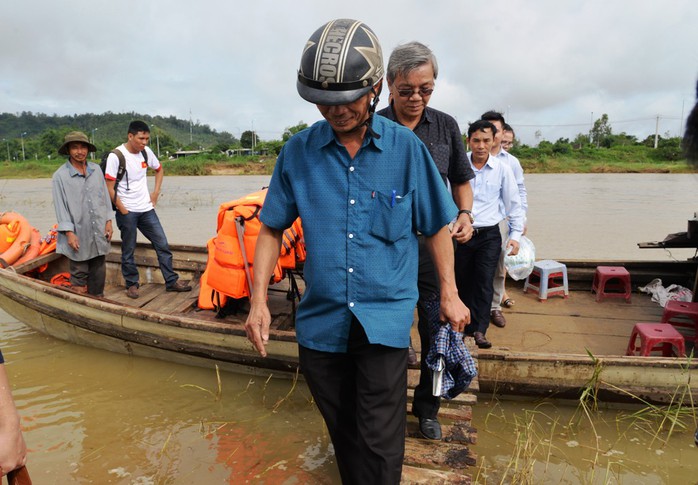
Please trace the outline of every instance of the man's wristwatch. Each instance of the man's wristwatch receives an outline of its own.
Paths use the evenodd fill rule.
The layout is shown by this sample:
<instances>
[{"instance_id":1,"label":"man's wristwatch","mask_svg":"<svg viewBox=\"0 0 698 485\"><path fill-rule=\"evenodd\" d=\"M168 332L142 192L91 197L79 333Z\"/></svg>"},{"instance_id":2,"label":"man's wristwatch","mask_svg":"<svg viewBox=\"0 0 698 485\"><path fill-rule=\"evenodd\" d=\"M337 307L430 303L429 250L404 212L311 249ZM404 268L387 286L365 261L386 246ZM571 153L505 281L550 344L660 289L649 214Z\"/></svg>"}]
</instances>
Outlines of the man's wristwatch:
<instances>
[{"instance_id":1,"label":"man's wristwatch","mask_svg":"<svg viewBox=\"0 0 698 485\"><path fill-rule=\"evenodd\" d=\"M467 214L470 220L471 224L475 223L474 222L474 218L472 214L471 210L465 209L463 209L458 211L458 216L465 213L466 214Z\"/></svg>"}]
</instances>

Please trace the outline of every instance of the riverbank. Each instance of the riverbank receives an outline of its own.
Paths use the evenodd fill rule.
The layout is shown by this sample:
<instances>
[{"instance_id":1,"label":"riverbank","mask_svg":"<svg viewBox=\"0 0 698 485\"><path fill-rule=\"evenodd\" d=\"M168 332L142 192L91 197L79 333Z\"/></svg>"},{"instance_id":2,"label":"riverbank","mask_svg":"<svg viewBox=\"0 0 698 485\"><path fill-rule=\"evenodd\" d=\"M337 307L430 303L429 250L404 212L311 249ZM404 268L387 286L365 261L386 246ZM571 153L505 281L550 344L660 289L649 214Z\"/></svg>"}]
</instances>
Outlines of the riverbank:
<instances>
[{"instance_id":1,"label":"riverbank","mask_svg":"<svg viewBox=\"0 0 698 485\"><path fill-rule=\"evenodd\" d=\"M698 169L690 166L684 161L635 161L622 158L599 157L595 158L562 155L531 158L521 156L520 160L526 174L583 173L698 173ZM275 165L275 156L245 157L224 157L204 155L163 161L167 175L190 176L229 175L271 175ZM25 179L50 178L55 171L64 161L63 159L39 159L35 160L4 162L0 162L0 179ZM99 163L99 159L94 159L95 163Z\"/></svg>"}]
</instances>

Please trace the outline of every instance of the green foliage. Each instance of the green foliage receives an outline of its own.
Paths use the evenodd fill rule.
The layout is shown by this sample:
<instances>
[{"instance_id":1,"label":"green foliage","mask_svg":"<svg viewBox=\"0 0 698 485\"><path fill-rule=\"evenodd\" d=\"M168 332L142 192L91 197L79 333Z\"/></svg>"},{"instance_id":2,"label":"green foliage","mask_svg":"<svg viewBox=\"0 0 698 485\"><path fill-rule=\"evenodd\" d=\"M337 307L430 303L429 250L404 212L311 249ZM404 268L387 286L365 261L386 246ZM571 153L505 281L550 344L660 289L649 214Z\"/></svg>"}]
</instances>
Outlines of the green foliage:
<instances>
[{"instance_id":1,"label":"green foliage","mask_svg":"<svg viewBox=\"0 0 698 485\"><path fill-rule=\"evenodd\" d=\"M609 123L609 119L607 114L603 114L601 118L596 120L591 131L592 142L598 147L602 146L606 147L610 147L610 136L612 135L612 131L611 127Z\"/></svg>"},{"instance_id":2,"label":"green foliage","mask_svg":"<svg viewBox=\"0 0 698 485\"><path fill-rule=\"evenodd\" d=\"M240 143L243 148L251 149L259 144L260 141L256 133L250 130L246 130L241 134Z\"/></svg>"},{"instance_id":3,"label":"green foliage","mask_svg":"<svg viewBox=\"0 0 698 485\"><path fill-rule=\"evenodd\" d=\"M9 149L11 160L22 160L21 142L24 142L25 159L56 158L57 151L66 133L74 130L84 131L93 141L99 154L106 152L126 141L128 123L139 118L149 124L151 129L151 148L156 151L158 138L161 154L168 152L173 153L189 143L194 149L209 148L221 143L233 145L239 142L230 133L213 130L207 124L179 119L173 116L166 117L145 115L133 112L123 113L86 114L62 116L28 112L18 114L0 113L0 139L4 140L4 150L0 151L0 160L5 160ZM22 138L21 133L27 133Z\"/></svg>"},{"instance_id":4,"label":"green foliage","mask_svg":"<svg viewBox=\"0 0 698 485\"><path fill-rule=\"evenodd\" d=\"M309 126L301 121L296 125L291 127L287 127L284 132L282 137L282 141L285 142L297 133L307 128Z\"/></svg>"}]
</instances>

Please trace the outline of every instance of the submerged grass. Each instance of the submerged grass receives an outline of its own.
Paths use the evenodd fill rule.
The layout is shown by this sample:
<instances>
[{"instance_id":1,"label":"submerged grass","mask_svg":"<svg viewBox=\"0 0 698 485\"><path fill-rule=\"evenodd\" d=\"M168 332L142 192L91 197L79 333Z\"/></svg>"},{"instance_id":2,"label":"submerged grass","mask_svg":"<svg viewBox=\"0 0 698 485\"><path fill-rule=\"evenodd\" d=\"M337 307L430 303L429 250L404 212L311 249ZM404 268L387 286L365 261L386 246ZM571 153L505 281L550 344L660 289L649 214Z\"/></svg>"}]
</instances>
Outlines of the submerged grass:
<instances>
[{"instance_id":1,"label":"submerged grass","mask_svg":"<svg viewBox=\"0 0 698 485\"><path fill-rule=\"evenodd\" d=\"M644 464L632 460L628 455L615 460L615 454L624 455L615 448L622 441L627 441L630 434L645 433L648 437L648 449L665 448L674 433L692 431L696 425L696 408L691 391L691 376L689 370L693 356L687 358L681 372L685 379L672 393L668 405L653 404L630 392L602 381L603 361L587 351L594 364L594 370L578 398L576 407L566 424L562 424L558 406L549 399L538 404L534 408L508 417L495 394L491 398L494 404L485 417L485 429L491 420L502 421L511 431L511 454L503 467L483 455L473 476L475 483L499 483L536 484L545 481L557 482L560 474L567 475L566 467L577 470L569 472L582 483L620 483L622 474L628 471L629 466ZM601 386L626 395L641 406L637 409L628 409L617 414L614 422L608 423L601 412L598 393ZM565 456L566 447L573 448L580 447L590 454L584 459L586 476L578 476L583 468L567 463ZM598 430L598 424L613 425L617 432L617 438L611 442L605 441ZM549 475L549 467L554 461L556 465L555 478ZM586 445L580 437L589 434ZM542 410L543 406L552 406L552 411Z\"/></svg>"}]
</instances>

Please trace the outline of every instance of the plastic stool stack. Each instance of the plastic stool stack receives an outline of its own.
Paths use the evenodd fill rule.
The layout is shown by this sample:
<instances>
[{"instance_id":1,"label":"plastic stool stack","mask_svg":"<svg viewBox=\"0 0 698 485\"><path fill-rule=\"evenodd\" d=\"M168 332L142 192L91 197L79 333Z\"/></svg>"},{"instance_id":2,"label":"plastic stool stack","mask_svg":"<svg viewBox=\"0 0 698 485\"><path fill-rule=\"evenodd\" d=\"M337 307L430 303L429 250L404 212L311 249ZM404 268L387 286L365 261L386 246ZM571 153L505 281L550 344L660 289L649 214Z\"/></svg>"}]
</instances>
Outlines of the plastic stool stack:
<instances>
[{"instance_id":1,"label":"plastic stool stack","mask_svg":"<svg viewBox=\"0 0 698 485\"><path fill-rule=\"evenodd\" d=\"M631 302L631 281L629 272L623 266L597 266L592 286L592 292L596 292L596 301L599 302L606 298L624 298L628 304Z\"/></svg>"},{"instance_id":2,"label":"plastic stool stack","mask_svg":"<svg viewBox=\"0 0 698 485\"><path fill-rule=\"evenodd\" d=\"M692 328L694 329L694 342L698 345L698 302L685 302L673 300L668 300L665 306L662 318L662 323L669 323L675 326L680 326ZM683 317L688 320L690 320L690 322L683 320L676 320L676 317Z\"/></svg>"},{"instance_id":3,"label":"plastic stool stack","mask_svg":"<svg viewBox=\"0 0 698 485\"><path fill-rule=\"evenodd\" d=\"M566 299L569 295L567 269L565 264L552 260L542 260L535 263L531 273L526 279L523 292L527 293L529 289L534 290L538 292L539 301L543 301L547 300L548 296L557 295L561 295Z\"/></svg>"},{"instance_id":4,"label":"plastic stool stack","mask_svg":"<svg viewBox=\"0 0 698 485\"><path fill-rule=\"evenodd\" d=\"M671 324L661 323L636 323L631 334L630 340L627 348L626 355L631 356L637 355L644 356L649 356L652 351L661 350L664 357L669 357L674 355L673 348L677 356L681 357L685 357L685 345L684 338ZM639 346L637 344L638 337L640 341Z\"/></svg>"}]
</instances>

